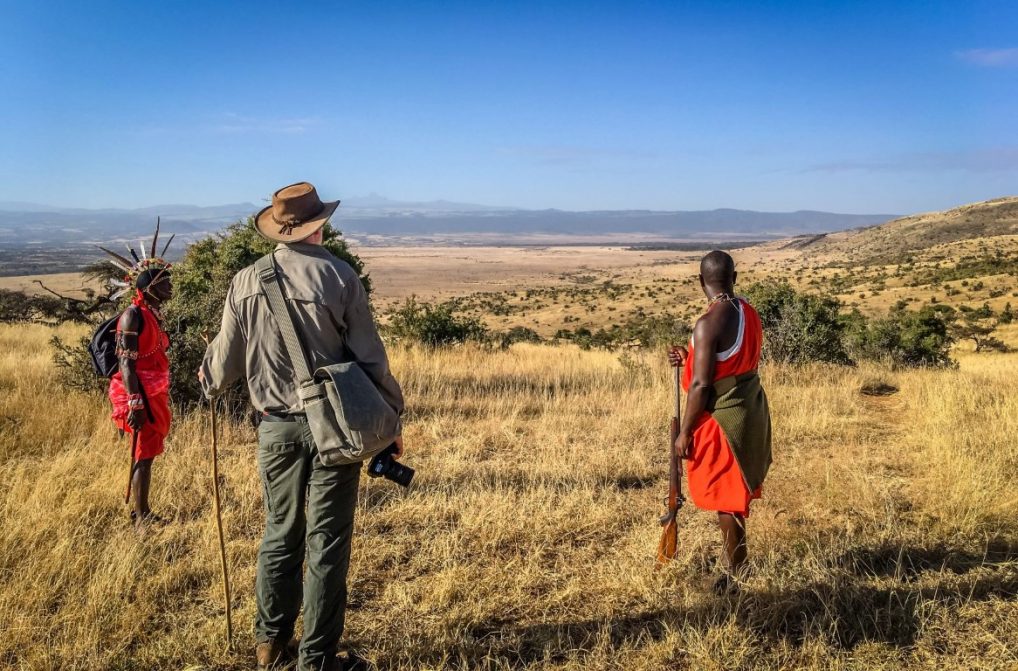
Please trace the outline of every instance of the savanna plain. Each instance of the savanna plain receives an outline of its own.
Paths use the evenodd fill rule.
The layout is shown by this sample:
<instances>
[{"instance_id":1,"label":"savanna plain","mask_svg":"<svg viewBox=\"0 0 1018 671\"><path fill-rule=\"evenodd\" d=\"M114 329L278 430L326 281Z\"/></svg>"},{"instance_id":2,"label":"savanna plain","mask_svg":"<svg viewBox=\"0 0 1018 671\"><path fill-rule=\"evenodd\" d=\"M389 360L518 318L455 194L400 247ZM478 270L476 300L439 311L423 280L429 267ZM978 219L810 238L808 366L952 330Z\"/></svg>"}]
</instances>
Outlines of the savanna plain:
<instances>
[{"instance_id":1,"label":"savanna plain","mask_svg":"<svg viewBox=\"0 0 1018 671\"><path fill-rule=\"evenodd\" d=\"M561 342L430 349L399 342L390 344L391 363L408 399L405 461L418 472L407 492L388 482L361 478L345 643L381 669L1018 669L1018 493L1017 355L955 346L956 368L908 369L870 362L854 366L765 364L761 371L773 414L775 463L748 522L753 573L737 597L718 597L708 589L718 569L715 516L688 505L680 512L678 557L660 570L653 568L667 472L671 385L663 349L589 350ZM240 421L225 422L220 439L220 483L233 595L234 647L227 651L212 498L208 410L181 412L154 472L154 507L171 521L139 539L130 526L121 496L128 466L127 445L114 434L104 397L55 387L50 336L80 334L82 325L0 325L0 667L15 669L244 669L253 666L254 565L262 525L261 488L254 456L254 429ZM617 267L576 260L516 276L495 269L481 289L458 290L458 304L497 325L532 324L548 335L565 324L597 326L641 311L696 316L693 253L608 250L636 261ZM900 257L832 265L839 252L773 245L734 252L743 275L783 275L806 289L838 292L866 312L885 300L1002 302L1010 279L985 269L976 296L968 278L917 286L912 278L963 263L956 239ZM376 306L407 295L376 272ZM1018 345L1018 329L1007 325L998 336ZM453 279L463 260L454 259L441 272Z\"/></svg>"}]
</instances>

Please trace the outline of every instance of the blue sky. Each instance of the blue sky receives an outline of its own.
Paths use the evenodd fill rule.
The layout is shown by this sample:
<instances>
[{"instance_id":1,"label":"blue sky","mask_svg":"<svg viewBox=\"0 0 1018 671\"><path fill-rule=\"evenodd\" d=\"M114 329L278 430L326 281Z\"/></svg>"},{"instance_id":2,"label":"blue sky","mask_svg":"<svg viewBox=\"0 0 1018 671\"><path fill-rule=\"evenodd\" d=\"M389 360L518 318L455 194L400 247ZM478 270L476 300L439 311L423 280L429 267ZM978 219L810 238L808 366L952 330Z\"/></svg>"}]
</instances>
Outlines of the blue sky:
<instances>
[{"instance_id":1,"label":"blue sky","mask_svg":"<svg viewBox=\"0 0 1018 671\"><path fill-rule=\"evenodd\" d=\"M532 208L595 209L816 209L864 213L901 213L930 210L1018 192L1018 2L484 2L357 3L35 2L0 2L0 199L90 207L133 207L169 203L215 204L265 199L280 185L307 178L326 196L343 198L376 192L402 201L444 199Z\"/></svg>"}]
</instances>

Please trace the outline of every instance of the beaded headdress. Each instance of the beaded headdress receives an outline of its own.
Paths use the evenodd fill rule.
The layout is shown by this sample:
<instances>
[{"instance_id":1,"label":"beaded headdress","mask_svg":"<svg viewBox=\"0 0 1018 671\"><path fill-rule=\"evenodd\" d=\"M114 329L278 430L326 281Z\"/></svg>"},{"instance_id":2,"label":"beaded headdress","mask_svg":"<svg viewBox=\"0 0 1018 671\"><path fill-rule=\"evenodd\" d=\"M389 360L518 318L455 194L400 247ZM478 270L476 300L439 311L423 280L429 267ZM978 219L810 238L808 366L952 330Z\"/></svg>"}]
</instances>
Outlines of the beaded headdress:
<instances>
[{"instance_id":1,"label":"beaded headdress","mask_svg":"<svg viewBox=\"0 0 1018 671\"><path fill-rule=\"evenodd\" d=\"M125 245L134 262L122 255L100 246L101 250L112 258L106 260L119 269L125 272L123 279L110 279L111 288L115 291L110 298L115 300L136 286L139 275L147 270L154 269L159 271L155 278L148 285L154 285L164 273L168 272L172 265L163 258L175 235L171 235L158 255L156 253L160 230L160 219L158 218L152 242L147 250L144 240L139 241L140 256L130 244Z\"/></svg>"}]
</instances>

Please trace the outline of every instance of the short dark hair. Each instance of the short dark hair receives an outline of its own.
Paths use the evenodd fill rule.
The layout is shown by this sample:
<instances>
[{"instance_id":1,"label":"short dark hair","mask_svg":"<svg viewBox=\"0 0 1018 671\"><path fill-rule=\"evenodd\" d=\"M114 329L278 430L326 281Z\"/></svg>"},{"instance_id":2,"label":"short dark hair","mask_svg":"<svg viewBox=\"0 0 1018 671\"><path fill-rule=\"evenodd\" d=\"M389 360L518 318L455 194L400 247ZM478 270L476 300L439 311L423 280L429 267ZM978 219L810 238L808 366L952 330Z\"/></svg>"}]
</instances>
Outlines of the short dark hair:
<instances>
[{"instance_id":1,"label":"short dark hair","mask_svg":"<svg viewBox=\"0 0 1018 671\"><path fill-rule=\"evenodd\" d=\"M701 260L700 267L700 274L706 283L729 283L733 281L735 270L735 264L733 259L728 253L718 250L714 250L705 255Z\"/></svg>"}]
</instances>

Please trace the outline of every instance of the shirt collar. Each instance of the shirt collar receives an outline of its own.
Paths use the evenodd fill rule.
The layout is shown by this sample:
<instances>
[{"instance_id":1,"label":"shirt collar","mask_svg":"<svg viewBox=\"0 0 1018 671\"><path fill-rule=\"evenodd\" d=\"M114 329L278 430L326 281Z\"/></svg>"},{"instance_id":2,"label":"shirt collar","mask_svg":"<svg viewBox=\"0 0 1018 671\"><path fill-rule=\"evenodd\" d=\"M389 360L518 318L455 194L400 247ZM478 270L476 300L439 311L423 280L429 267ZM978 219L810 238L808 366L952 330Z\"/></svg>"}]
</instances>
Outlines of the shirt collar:
<instances>
[{"instance_id":1,"label":"shirt collar","mask_svg":"<svg viewBox=\"0 0 1018 671\"><path fill-rule=\"evenodd\" d=\"M328 254L328 250L322 245L303 242L298 242L294 243L278 243L276 247L276 251L288 249L300 254L316 256L322 256Z\"/></svg>"}]
</instances>

